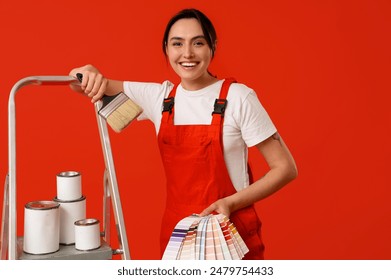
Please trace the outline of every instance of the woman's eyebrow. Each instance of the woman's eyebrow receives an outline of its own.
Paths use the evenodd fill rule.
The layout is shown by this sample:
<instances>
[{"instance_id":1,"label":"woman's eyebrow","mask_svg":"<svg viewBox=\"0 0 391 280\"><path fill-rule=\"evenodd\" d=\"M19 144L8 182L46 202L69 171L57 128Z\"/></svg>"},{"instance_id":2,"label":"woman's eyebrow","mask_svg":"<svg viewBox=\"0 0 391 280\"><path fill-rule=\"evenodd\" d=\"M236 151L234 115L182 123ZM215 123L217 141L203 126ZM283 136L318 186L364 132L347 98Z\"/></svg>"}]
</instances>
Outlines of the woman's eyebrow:
<instances>
[{"instance_id":1,"label":"woman's eyebrow","mask_svg":"<svg viewBox=\"0 0 391 280\"><path fill-rule=\"evenodd\" d=\"M203 35L200 35L196 36L190 39L193 41L194 40L201 39L205 39L205 36ZM177 36L173 36L175 37L172 37L169 39L170 41L175 40L184 40L184 38Z\"/></svg>"}]
</instances>

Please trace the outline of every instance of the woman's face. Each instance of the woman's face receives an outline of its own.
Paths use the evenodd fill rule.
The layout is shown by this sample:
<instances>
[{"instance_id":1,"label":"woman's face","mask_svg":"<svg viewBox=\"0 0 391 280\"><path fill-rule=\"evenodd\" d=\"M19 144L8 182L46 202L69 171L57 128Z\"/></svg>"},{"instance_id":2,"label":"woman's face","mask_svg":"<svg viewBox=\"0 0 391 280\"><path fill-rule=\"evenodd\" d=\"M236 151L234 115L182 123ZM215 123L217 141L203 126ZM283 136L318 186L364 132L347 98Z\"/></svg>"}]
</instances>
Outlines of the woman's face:
<instances>
[{"instance_id":1,"label":"woman's face","mask_svg":"<svg viewBox=\"0 0 391 280\"><path fill-rule=\"evenodd\" d=\"M196 19L190 18L192 19L181 19L173 24L169 32L166 50L169 61L173 69L181 79L182 86L186 89L191 90L195 90L203 87L207 85L213 77L209 76L208 69L212 56L212 52L207 43L200 25Z\"/></svg>"}]
</instances>

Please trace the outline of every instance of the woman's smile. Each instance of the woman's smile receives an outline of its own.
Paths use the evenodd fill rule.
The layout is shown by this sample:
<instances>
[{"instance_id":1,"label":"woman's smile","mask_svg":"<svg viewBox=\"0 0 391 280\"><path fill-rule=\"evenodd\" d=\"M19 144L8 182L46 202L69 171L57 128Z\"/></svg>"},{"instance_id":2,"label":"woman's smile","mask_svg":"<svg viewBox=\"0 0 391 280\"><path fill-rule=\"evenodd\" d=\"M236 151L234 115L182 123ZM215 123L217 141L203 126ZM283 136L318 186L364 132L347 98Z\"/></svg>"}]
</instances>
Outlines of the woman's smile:
<instances>
[{"instance_id":1,"label":"woman's smile","mask_svg":"<svg viewBox=\"0 0 391 280\"><path fill-rule=\"evenodd\" d=\"M198 62L180 62L179 64L184 68L187 70L191 70L195 68L198 64Z\"/></svg>"}]
</instances>

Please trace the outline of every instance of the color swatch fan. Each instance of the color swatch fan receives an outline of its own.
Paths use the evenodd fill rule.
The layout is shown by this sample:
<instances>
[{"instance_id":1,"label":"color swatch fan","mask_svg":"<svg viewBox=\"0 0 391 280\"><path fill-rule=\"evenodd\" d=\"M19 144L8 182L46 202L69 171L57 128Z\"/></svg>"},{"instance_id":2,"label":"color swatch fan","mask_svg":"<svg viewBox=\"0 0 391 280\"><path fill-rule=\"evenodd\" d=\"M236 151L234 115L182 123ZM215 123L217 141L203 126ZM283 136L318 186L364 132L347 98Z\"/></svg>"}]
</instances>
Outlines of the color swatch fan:
<instances>
[{"instance_id":1,"label":"color swatch fan","mask_svg":"<svg viewBox=\"0 0 391 280\"><path fill-rule=\"evenodd\" d=\"M181 220L176 226L171 236L168 244L162 258L164 260L241 260L249 250L232 222L225 215L219 214L217 215L210 215L203 217L196 215L192 215Z\"/></svg>"}]
</instances>

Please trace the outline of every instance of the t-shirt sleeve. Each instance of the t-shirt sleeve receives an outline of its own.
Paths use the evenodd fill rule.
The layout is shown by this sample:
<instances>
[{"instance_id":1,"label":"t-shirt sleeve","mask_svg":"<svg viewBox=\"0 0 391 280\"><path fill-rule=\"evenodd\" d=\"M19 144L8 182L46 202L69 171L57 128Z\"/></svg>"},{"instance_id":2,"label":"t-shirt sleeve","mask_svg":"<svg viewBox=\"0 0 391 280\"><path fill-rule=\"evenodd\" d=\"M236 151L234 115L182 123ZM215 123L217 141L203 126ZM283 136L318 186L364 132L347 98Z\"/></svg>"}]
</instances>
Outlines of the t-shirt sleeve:
<instances>
[{"instance_id":1,"label":"t-shirt sleeve","mask_svg":"<svg viewBox=\"0 0 391 280\"><path fill-rule=\"evenodd\" d=\"M250 91L243 101L240 111L240 118L239 120L241 129L242 137L248 147L252 147L265 140L274 134L277 130L270 117L265 109L259 100L256 94L252 89Z\"/></svg>"},{"instance_id":2,"label":"t-shirt sleeve","mask_svg":"<svg viewBox=\"0 0 391 280\"><path fill-rule=\"evenodd\" d=\"M133 101L137 104L143 109L143 113L138 117L138 120L143 120L148 119L156 123L161 116L163 100L168 95L171 90L173 86L169 81L164 81L162 84L158 83L136 82L125 81L123 85L124 89L124 93Z\"/></svg>"}]
</instances>

